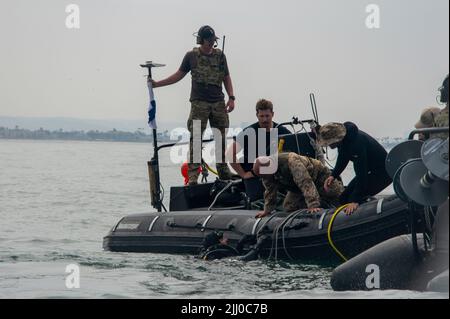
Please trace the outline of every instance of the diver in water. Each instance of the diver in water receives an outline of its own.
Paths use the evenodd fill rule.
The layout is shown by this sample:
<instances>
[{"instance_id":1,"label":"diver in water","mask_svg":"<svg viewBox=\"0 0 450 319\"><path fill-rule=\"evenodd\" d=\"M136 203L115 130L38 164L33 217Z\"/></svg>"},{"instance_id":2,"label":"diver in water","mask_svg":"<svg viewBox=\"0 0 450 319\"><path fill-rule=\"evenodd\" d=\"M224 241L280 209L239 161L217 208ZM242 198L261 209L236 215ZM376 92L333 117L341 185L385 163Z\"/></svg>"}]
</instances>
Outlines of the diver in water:
<instances>
[{"instance_id":1,"label":"diver in water","mask_svg":"<svg viewBox=\"0 0 450 319\"><path fill-rule=\"evenodd\" d=\"M199 254L199 258L206 260L212 260L219 259L227 257L235 256L239 254L237 250L232 247L228 245L228 238L224 237L224 233L220 231L215 231L205 236L202 244L202 248Z\"/></svg>"},{"instance_id":2,"label":"diver in water","mask_svg":"<svg viewBox=\"0 0 450 319\"><path fill-rule=\"evenodd\" d=\"M350 161L352 161L356 175L346 188L340 197L341 204L350 203L345 209L345 214L351 214L358 208L359 204L363 202L369 197L377 194L391 184L392 180L386 171L385 164L387 153L383 146L372 137L358 128L353 122L346 122L344 123L329 123L318 128L318 144L324 147L329 147L333 149L338 148L338 156L336 164L331 175L326 180L324 184L324 189L327 190L332 184L342 173Z\"/></svg>"}]
</instances>

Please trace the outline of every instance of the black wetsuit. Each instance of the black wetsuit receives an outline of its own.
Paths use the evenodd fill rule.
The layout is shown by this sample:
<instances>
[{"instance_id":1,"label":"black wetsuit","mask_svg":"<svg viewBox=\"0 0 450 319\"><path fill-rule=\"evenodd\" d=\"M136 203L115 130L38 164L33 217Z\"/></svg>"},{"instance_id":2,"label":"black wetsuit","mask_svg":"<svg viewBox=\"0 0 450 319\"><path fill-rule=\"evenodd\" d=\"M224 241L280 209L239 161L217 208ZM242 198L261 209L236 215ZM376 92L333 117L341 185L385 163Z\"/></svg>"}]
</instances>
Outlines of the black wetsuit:
<instances>
[{"instance_id":1,"label":"black wetsuit","mask_svg":"<svg viewBox=\"0 0 450 319\"><path fill-rule=\"evenodd\" d=\"M350 160L354 163L355 177L346 188L340 198L342 204L353 202L360 203L369 197L377 194L391 184L392 180L387 173L385 167L385 162L387 154L386 149L373 138L366 133L362 131L352 122L345 122L344 125L347 131L346 135L338 149L338 156L336 164L332 174L337 179L347 166Z\"/></svg>"},{"instance_id":2,"label":"black wetsuit","mask_svg":"<svg viewBox=\"0 0 450 319\"><path fill-rule=\"evenodd\" d=\"M270 132L265 132L266 135L265 140L265 150L266 150L265 154L258 154L259 149L259 145L258 145L260 129L259 122L257 122L243 129L244 130L235 137L234 136L234 141L244 141L244 145L241 145L244 151L244 156L243 163L240 164L244 171L248 172L252 170L255 159L259 156L265 155L267 156L271 155L270 152ZM288 134L292 134L289 130L282 126L278 126L278 123L273 122L273 127L276 127L278 130L278 136ZM249 143L248 136L244 136L248 130L254 130L255 134L255 139L254 143ZM251 154L256 155L255 158L249 158ZM253 152L249 151L250 147Z\"/></svg>"}]
</instances>

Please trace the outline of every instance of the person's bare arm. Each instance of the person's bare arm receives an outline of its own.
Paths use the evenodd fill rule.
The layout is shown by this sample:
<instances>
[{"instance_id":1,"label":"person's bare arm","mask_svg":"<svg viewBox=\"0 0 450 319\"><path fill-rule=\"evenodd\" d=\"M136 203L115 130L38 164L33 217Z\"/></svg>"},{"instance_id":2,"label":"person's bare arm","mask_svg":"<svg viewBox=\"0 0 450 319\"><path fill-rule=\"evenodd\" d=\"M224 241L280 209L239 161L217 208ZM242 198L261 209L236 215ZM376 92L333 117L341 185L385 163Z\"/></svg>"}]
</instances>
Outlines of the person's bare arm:
<instances>
[{"instance_id":1,"label":"person's bare arm","mask_svg":"<svg viewBox=\"0 0 450 319\"><path fill-rule=\"evenodd\" d=\"M231 77L232 76L228 75L224 77L224 84L226 91L229 97L230 96L234 96L233 86L232 83Z\"/></svg>"},{"instance_id":2,"label":"person's bare arm","mask_svg":"<svg viewBox=\"0 0 450 319\"><path fill-rule=\"evenodd\" d=\"M232 82L230 75L226 75L224 79L224 85L228 96L234 96L234 94ZM233 111L234 110L235 104L234 100L230 99L229 99L226 105L227 111L228 113Z\"/></svg>"},{"instance_id":3,"label":"person's bare arm","mask_svg":"<svg viewBox=\"0 0 450 319\"><path fill-rule=\"evenodd\" d=\"M184 78L184 76L188 73L183 72L180 70L179 70L167 78L160 81L156 81L152 80L153 88L161 87L171 85L178 82L179 81Z\"/></svg>"},{"instance_id":4,"label":"person's bare arm","mask_svg":"<svg viewBox=\"0 0 450 319\"><path fill-rule=\"evenodd\" d=\"M233 142L228 148L226 152L226 157L230 162L229 161L230 166L234 169L239 176L244 179L253 177L254 176L250 173L245 171L237 160L237 153L241 150L241 146L237 142Z\"/></svg>"}]
</instances>

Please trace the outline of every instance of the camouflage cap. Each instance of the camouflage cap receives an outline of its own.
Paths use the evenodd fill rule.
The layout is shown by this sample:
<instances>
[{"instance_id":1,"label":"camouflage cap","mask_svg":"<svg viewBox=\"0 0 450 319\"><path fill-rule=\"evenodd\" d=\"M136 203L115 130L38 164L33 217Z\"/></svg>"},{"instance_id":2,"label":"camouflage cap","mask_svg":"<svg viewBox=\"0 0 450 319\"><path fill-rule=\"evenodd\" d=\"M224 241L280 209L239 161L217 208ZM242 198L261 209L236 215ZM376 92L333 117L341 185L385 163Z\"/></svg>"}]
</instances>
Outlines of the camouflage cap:
<instances>
[{"instance_id":1,"label":"camouflage cap","mask_svg":"<svg viewBox=\"0 0 450 319\"><path fill-rule=\"evenodd\" d=\"M344 125L340 123L329 123L320 127L318 134L317 141L320 146L325 147L329 146L333 144L341 142L344 138L347 132L347 131Z\"/></svg>"},{"instance_id":2,"label":"camouflage cap","mask_svg":"<svg viewBox=\"0 0 450 319\"><path fill-rule=\"evenodd\" d=\"M436 118L439 114L441 110L437 107L428 107L423 110L421 114L420 119L415 125L415 128L418 129L426 128L430 128L435 126L435 120Z\"/></svg>"}]
</instances>

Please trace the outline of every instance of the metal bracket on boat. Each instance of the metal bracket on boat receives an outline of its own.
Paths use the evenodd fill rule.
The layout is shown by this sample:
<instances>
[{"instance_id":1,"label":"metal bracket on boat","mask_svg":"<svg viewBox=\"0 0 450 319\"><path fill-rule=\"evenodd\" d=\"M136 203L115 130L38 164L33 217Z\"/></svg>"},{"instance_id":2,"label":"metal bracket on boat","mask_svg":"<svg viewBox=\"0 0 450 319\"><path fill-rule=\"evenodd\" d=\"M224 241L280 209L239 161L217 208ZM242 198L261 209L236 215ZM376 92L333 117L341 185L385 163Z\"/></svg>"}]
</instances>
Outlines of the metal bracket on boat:
<instances>
[{"instance_id":1,"label":"metal bracket on boat","mask_svg":"<svg viewBox=\"0 0 450 319\"><path fill-rule=\"evenodd\" d=\"M326 212L323 212L320 218L318 225L318 229L321 230L323 229L323 223L326 216L328 212L329 211L324 211Z\"/></svg>"},{"instance_id":2,"label":"metal bracket on boat","mask_svg":"<svg viewBox=\"0 0 450 319\"><path fill-rule=\"evenodd\" d=\"M210 219L213 215L209 215L205 220L202 225L202 227L201 231L204 232L207 224L208 223Z\"/></svg>"},{"instance_id":3,"label":"metal bracket on boat","mask_svg":"<svg viewBox=\"0 0 450 319\"><path fill-rule=\"evenodd\" d=\"M255 222L252 229L252 233L250 234L255 235L256 229L258 225L262 219L263 218L258 218Z\"/></svg>"},{"instance_id":4,"label":"metal bracket on boat","mask_svg":"<svg viewBox=\"0 0 450 319\"><path fill-rule=\"evenodd\" d=\"M125 217L122 217L113 228L113 232L115 232L117 229L119 225L123 220Z\"/></svg>"},{"instance_id":5,"label":"metal bracket on boat","mask_svg":"<svg viewBox=\"0 0 450 319\"><path fill-rule=\"evenodd\" d=\"M156 216L152 221L149 226L148 231L149 232L151 232L153 228L154 225L159 218L161 216Z\"/></svg>"},{"instance_id":6,"label":"metal bracket on boat","mask_svg":"<svg viewBox=\"0 0 450 319\"><path fill-rule=\"evenodd\" d=\"M379 214L383 213L382 212L382 206L384 199L385 198L382 198L378 200L377 205L376 213Z\"/></svg>"}]
</instances>

